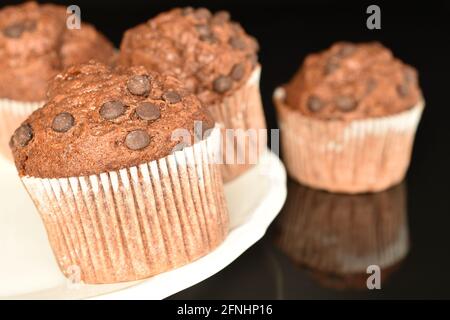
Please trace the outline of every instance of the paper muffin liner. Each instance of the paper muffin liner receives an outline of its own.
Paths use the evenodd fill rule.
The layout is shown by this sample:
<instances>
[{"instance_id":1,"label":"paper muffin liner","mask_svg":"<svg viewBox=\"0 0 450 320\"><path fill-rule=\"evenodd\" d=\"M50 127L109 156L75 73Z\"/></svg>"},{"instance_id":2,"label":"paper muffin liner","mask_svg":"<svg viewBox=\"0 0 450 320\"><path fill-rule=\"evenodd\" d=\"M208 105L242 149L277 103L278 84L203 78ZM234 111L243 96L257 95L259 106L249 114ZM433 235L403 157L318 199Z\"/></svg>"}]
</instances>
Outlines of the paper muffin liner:
<instances>
[{"instance_id":1,"label":"paper muffin liner","mask_svg":"<svg viewBox=\"0 0 450 320\"><path fill-rule=\"evenodd\" d=\"M381 191L403 180L409 165L416 131L425 104L421 100L417 105L406 111L389 116L349 121L332 120L328 121L304 116L299 112L290 108L284 103L285 93L283 88L278 88L274 94L274 101L277 108L279 124L281 130L283 158L290 175L300 182L309 186L334 192L356 193Z\"/></svg>"},{"instance_id":2,"label":"paper muffin liner","mask_svg":"<svg viewBox=\"0 0 450 320\"><path fill-rule=\"evenodd\" d=\"M261 155L267 148L267 131L264 113L259 86L261 67L259 66L255 68L246 84L231 95L225 97L221 103L209 106L208 109L215 121L221 126L222 138L222 161L223 165L221 166L222 176L225 182L231 181L246 171L257 163Z\"/></svg>"},{"instance_id":3,"label":"paper muffin liner","mask_svg":"<svg viewBox=\"0 0 450 320\"><path fill-rule=\"evenodd\" d=\"M8 160L12 160L12 156L9 144L10 139L14 132L21 124L30 115L39 108L44 105L44 102L22 102L6 99L0 99L0 154L7 158Z\"/></svg>"},{"instance_id":4,"label":"paper muffin liner","mask_svg":"<svg viewBox=\"0 0 450 320\"><path fill-rule=\"evenodd\" d=\"M406 191L404 183L382 192L357 195L334 194L309 188L290 181L288 187L289 196L279 218L277 242L280 248L294 261L315 271L319 272L344 276L364 274L367 280L366 270L370 265L377 265L383 270L397 264L404 259L409 250L409 236L407 218Z\"/></svg>"},{"instance_id":5,"label":"paper muffin liner","mask_svg":"<svg viewBox=\"0 0 450 320\"><path fill-rule=\"evenodd\" d=\"M212 159L219 146L219 130L215 129L207 139L161 159L140 165L95 175L55 179L46 179L30 177L21 178L24 184L39 211L45 225L49 240L60 268L65 275L70 278L75 269L79 271L82 282L92 284L121 282L146 278L184 265L205 255L219 245L228 234L228 215L223 190L223 185L219 169Z\"/></svg>"}]
</instances>

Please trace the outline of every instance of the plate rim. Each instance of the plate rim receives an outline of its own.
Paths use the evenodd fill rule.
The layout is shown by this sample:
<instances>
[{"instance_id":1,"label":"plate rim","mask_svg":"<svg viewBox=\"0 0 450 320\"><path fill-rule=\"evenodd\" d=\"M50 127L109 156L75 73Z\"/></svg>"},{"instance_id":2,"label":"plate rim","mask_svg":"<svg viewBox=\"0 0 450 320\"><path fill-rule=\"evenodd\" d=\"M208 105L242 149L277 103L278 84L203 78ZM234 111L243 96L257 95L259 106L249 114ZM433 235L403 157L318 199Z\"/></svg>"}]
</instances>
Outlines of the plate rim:
<instances>
[{"instance_id":1,"label":"plate rim","mask_svg":"<svg viewBox=\"0 0 450 320\"><path fill-rule=\"evenodd\" d=\"M53 290L58 290L57 287L46 289L42 291L38 290L20 294L0 297L0 300L18 300L23 299L27 300L50 299L111 300L157 300L164 299L193 286L213 276L228 266L263 237L270 225L281 210L287 196L287 174L284 165L276 154L268 149L260 159L260 163L236 179L225 184L225 188L237 185L253 170L261 170L261 166L268 166L271 172L267 172L268 187L258 204L250 211L246 220L233 228L223 243L205 256L179 268L162 273L147 279L131 282L126 287L127 283L123 283L124 287L118 288L108 292L81 295L77 298L52 296L49 292ZM181 271L189 274L188 280L179 282L166 280L174 277L172 273ZM158 290L151 290L156 284L159 288ZM155 281L165 284L158 286ZM234 246L232 250L228 250L230 246ZM202 271L198 272L199 264ZM221 259L215 259L216 255Z\"/></svg>"}]
</instances>

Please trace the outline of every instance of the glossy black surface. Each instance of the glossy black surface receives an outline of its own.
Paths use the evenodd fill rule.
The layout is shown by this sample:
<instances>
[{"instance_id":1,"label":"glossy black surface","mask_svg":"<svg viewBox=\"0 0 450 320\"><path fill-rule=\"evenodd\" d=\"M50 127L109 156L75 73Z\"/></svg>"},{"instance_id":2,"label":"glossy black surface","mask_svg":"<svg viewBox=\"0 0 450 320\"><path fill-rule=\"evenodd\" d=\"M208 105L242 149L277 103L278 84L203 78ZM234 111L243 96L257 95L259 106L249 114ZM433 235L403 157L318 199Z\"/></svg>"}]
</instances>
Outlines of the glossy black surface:
<instances>
[{"instance_id":1,"label":"glossy black surface","mask_svg":"<svg viewBox=\"0 0 450 320\"><path fill-rule=\"evenodd\" d=\"M228 0L202 1L139 0L117 1L52 1L65 4L77 4L81 7L83 20L92 22L118 45L124 30L144 21L157 13L178 5L205 6L214 10L229 9L234 19L240 21L247 31L259 40L261 47L260 58L263 68L261 87L269 128L278 128L271 98L273 89L288 80L297 69L306 54L326 48L336 40L362 41L379 40L392 49L396 56L418 68L422 87L427 105L417 135L411 166L404 187L408 190L404 208L408 218L404 222L408 231L409 247L406 257L393 262L394 266L382 272L382 289L369 291L354 277L319 274L312 267L304 268L305 262L284 253L274 241L283 233L282 227L283 215L276 221L266 236L222 272L203 282L172 297L197 299L214 298L238 299L243 298L259 299L348 298L450 298L450 168L450 107L449 96L450 76L449 23L450 5L448 1L377 1L382 13L382 30L371 31L366 28L366 8L372 2L360 1L289 1L285 0L235 1ZM362 223L361 232L355 239L374 232L383 233L376 221L376 201L369 197L358 201L366 202L373 219ZM345 211L345 203L341 213L322 211L325 229L328 215L335 217L333 226L352 222L352 215ZM298 209L300 217L310 217L318 208L293 204L293 213ZM287 202L295 202L303 192L298 185L291 184ZM313 246L315 254L330 260L333 256L323 244ZM334 246L346 248L339 240L347 234L338 232ZM306 222L291 223L301 230L310 228ZM352 202L338 197L326 200L333 203ZM304 234L299 231L290 242L301 241ZM313 224L320 234L324 232L319 222ZM1 0L1 5L20 1ZM311 191L309 197L324 197ZM383 203L396 200L387 196ZM356 208L366 207L358 202ZM361 215L357 209L353 216Z\"/></svg>"},{"instance_id":2,"label":"glossy black surface","mask_svg":"<svg viewBox=\"0 0 450 320\"><path fill-rule=\"evenodd\" d=\"M406 182L377 194L349 195L333 194L304 187L293 181L288 182L288 197L284 208L263 239L222 272L203 282L172 297L178 299L306 299L389 298L406 298L447 297L448 292L445 287L450 281L436 274L421 275L429 266L421 262L421 256L425 254L411 242L412 238L409 220L407 187ZM369 290L366 283L368 276L365 269L370 265L379 265L381 269L381 290ZM444 258L440 258L439 263L447 263Z\"/></svg>"}]
</instances>

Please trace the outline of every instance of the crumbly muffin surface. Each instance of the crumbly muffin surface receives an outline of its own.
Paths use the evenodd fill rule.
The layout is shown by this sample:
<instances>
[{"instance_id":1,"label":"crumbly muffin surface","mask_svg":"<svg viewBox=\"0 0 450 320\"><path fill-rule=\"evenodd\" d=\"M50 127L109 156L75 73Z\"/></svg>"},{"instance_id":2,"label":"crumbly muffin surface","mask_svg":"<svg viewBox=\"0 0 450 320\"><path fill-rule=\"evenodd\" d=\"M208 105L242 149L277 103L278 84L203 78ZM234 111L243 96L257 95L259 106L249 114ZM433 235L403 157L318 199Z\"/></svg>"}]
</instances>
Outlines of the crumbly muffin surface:
<instances>
[{"instance_id":1,"label":"crumbly muffin surface","mask_svg":"<svg viewBox=\"0 0 450 320\"><path fill-rule=\"evenodd\" d=\"M376 42L358 44L339 42L327 50L308 56L300 69L286 86L286 104L290 107L299 111L304 115L328 120L341 119L357 119L395 114L413 108L422 98L418 82L417 70L395 58L390 50Z\"/></svg>"},{"instance_id":2,"label":"crumbly muffin surface","mask_svg":"<svg viewBox=\"0 0 450 320\"><path fill-rule=\"evenodd\" d=\"M92 59L107 63L114 56L114 49L112 44L92 26L83 22L80 29L68 29L66 25L67 14L66 7L48 4L40 5L34 2L28 2L22 5L6 7L0 10L0 84L0 97L20 101L45 101L45 94L48 80L68 66L78 63L87 62Z\"/></svg>"},{"instance_id":3,"label":"crumbly muffin surface","mask_svg":"<svg viewBox=\"0 0 450 320\"><path fill-rule=\"evenodd\" d=\"M44 178L55 178L91 175L126 168L162 158L176 150L182 139L184 147L205 137L205 131L213 127L213 123L209 115L204 111L198 98L185 89L178 80L169 75L161 75L155 72L150 72L142 67L120 67L114 68L98 63L93 62L71 67L63 74L58 74L50 84L48 93L49 101L44 107L34 112L15 132L10 143L18 170L20 175ZM201 122L201 128L195 127L196 121ZM189 141L184 138L188 134Z\"/></svg>"},{"instance_id":4,"label":"crumbly muffin surface","mask_svg":"<svg viewBox=\"0 0 450 320\"><path fill-rule=\"evenodd\" d=\"M178 8L161 14L145 23L128 30L125 34L121 46L119 62L125 66L142 65L149 69L173 74L184 83L188 89L197 94L201 101L208 105L220 101L224 95L229 95L242 86L247 80L257 64L257 57L258 45L255 39L247 34L239 24L230 20L229 14L223 10L213 14L205 8L194 9L190 8Z\"/></svg>"}]
</instances>

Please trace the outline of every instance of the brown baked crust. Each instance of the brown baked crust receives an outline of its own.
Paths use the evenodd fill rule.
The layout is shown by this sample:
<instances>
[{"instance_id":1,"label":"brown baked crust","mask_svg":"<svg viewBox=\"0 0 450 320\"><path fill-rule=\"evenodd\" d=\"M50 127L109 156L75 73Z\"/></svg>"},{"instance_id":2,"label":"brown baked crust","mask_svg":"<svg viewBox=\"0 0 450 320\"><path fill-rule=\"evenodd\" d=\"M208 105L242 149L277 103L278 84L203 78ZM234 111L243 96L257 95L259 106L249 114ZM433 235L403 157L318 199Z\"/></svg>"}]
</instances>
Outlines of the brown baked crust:
<instances>
[{"instance_id":1,"label":"brown baked crust","mask_svg":"<svg viewBox=\"0 0 450 320\"><path fill-rule=\"evenodd\" d=\"M418 85L417 73L414 68L403 63L394 57L391 51L378 42L356 44L345 42L338 42L325 51L307 56L301 68L286 86L286 102L288 106L299 111L304 115L329 120L339 119L346 120L384 116L398 113L414 107L421 100L421 92Z\"/></svg>"},{"instance_id":2,"label":"brown baked crust","mask_svg":"<svg viewBox=\"0 0 450 320\"><path fill-rule=\"evenodd\" d=\"M48 4L39 5L35 2L28 2L21 5L4 7L0 12L0 67L1 71L0 76L0 97L20 101L45 101L45 94L48 81L56 74L72 64L86 62L92 59L108 63L114 53L113 45L91 25L82 22L81 29L68 29L66 25L67 14L66 7ZM18 31L11 33L15 27Z\"/></svg>"},{"instance_id":3,"label":"brown baked crust","mask_svg":"<svg viewBox=\"0 0 450 320\"><path fill-rule=\"evenodd\" d=\"M50 84L48 93L49 101L45 106L32 114L16 132L12 137L11 146L17 167L20 175L42 178L58 178L96 174L133 166L162 158L170 154L180 141L176 139L171 139L173 131L177 129L188 129L192 143L194 141L194 121L202 121L203 131L214 126L210 117L203 109L199 100L181 85L179 81L171 76L163 76L140 67L126 68L122 67L114 68L95 62L89 63L71 67L63 74L58 74ZM135 109L143 102L150 102L159 107L159 113L154 120L142 120ZM130 81L143 75L151 84L143 95L131 94ZM120 101L125 107L123 113L118 115L101 108L104 104L113 101ZM166 94L174 91L179 95L179 99L174 99ZM138 129L141 136L127 136ZM134 93L143 87L135 86Z\"/></svg>"},{"instance_id":4,"label":"brown baked crust","mask_svg":"<svg viewBox=\"0 0 450 320\"><path fill-rule=\"evenodd\" d=\"M223 11L212 14L205 8L194 9L190 8L177 8L159 15L145 23L128 30L125 34L121 44L119 63L126 66L141 65L159 72L169 72L185 83L186 87L196 94L204 104L208 105L221 101L224 95L230 95L244 84L257 64L257 58L258 44L254 38L246 34L242 27L237 23L229 20L229 14ZM221 77L226 77L220 84L214 82Z\"/></svg>"}]
</instances>

